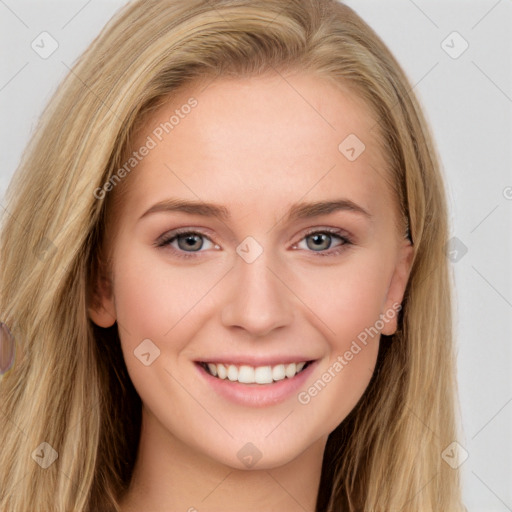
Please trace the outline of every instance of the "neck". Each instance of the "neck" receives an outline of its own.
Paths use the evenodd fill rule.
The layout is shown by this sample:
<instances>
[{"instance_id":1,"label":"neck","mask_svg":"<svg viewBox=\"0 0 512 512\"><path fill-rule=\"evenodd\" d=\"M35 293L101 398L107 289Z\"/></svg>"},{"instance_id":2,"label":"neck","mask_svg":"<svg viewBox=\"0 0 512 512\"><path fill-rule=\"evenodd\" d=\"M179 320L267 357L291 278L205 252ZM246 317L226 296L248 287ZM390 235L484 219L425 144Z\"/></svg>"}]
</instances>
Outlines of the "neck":
<instances>
[{"instance_id":1,"label":"neck","mask_svg":"<svg viewBox=\"0 0 512 512\"><path fill-rule=\"evenodd\" d=\"M285 510L289 512L314 512L319 488L323 455L327 438L321 438L293 460L282 466L268 469L240 470L232 468L186 446L173 436L143 407L142 426L137 458L129 490L121 501L121 512L139 512L146 509L155 512L181 511L187 512L275 512Z\"/></svg>"}]
</instances>

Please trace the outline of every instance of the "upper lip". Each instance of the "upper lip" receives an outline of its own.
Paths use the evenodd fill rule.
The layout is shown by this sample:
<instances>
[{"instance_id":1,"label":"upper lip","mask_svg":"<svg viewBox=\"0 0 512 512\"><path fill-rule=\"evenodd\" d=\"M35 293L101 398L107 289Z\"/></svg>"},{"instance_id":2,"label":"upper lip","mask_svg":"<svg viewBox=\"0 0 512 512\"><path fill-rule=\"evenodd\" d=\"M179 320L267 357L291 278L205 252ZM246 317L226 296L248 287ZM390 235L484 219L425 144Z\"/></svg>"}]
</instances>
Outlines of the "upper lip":
<instances>
[{"instance_id":1,"label":"upper lip","mask_svg":"<svg viewBox=\"0 0 512 512\"><path fill-rule=\"evenodd\" d=\"M281 364L289 364L294 363L314 361L316 359L309 357L300 355L294 356L287 355L279 356L258 357L252 356L236 356L230 355L225 357L217 356L210 358L202 358L195 361L197 363L202 363L223 364L239 366L246 365L254 367L271 366L275 366Z\"/></svg>"}]
</instances>

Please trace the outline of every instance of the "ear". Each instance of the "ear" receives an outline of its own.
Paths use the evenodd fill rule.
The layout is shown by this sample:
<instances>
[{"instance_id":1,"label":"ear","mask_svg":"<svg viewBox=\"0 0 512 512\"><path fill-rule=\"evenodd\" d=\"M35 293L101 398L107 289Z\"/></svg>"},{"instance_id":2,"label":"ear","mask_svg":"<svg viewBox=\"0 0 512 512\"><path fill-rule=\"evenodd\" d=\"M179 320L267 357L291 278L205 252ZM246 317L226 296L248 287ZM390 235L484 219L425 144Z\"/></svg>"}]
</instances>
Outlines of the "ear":
<instances>
[{"instance_id":1,"label":"ear","mask_svg":"<svg viewBox=\"0 0 512 512\"><path fill-rule=\"evenodd\" d=\"M414 248L409 239L405 239L400 245L397 256L396 264L388 289L383 311L382 314L387 316L384 323L384 327L381 332L385 335L391 335L395 333L397 329L397 321L398 313L395 305L402 303L403 298L411 270L414 253ZM389 311L396 311L392 318L389 314L385 314Z\"/></svg>"},{"instance_id":2,"label":"ear","mask_svg":"<svg viewBox=\"0 0 512 512\"><path fill-rule=\"evenodd\" d=\"M88 314L92 321L98 326L104 328L108 328L113 326L117 319L114 298L112 280L102 269L97 273L97 277L95 281L92 285L91 302L88 308Z\"/></svg>"}]
</instances>

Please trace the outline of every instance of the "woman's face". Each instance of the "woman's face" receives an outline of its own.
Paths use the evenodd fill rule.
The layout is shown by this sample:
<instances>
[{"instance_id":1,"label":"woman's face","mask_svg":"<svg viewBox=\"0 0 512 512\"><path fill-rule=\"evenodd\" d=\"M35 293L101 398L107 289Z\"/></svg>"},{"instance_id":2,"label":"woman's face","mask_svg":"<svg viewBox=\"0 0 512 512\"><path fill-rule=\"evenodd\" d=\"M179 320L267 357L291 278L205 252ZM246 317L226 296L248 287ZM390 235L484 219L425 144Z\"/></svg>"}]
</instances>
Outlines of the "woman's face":
<instances>
[{"instance_id":1,"label":"woman's face","mask_svg":"<svg viewBox=\"0 0 512 512\"><path fill-rule=\"evenodd\" d=\"M273 468L293 460L308 448L325 442L328 435L351 411L367 387L375 367L380 333L393 334L410 267L412 248L399 230L394 198L385 179L384 159L377 142L376 122L359 99L317 76L298 75L216 80L203 90L188 86L153 114L138 132L132 148L137 153L129 164L128 193L114 219L115 229L108 234L113 253L111 293L103 292L103 308L89 312L98 325L108 327L117 319L123 352L131 379L142 400L144 421L159 427L165 441L236 468Z\"/></svg>"}]
</instances>

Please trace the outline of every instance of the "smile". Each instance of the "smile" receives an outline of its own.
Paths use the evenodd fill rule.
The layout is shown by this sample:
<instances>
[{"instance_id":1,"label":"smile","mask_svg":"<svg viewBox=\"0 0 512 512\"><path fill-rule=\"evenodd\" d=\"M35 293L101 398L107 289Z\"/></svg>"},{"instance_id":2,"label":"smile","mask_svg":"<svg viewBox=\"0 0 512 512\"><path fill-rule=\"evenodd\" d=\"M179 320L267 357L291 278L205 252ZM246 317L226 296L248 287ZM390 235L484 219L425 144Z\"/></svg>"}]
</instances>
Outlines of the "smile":
<instances>
[{"instance_id":1,"label":"smile","mask_svg":"<svg viewBox=\"0 0 512 512\"><path fill-rule=\"evenodd\" d=\"M261 366L255 367L248 365L220 364L208 363L201 363L201 366L212 376L222 380L227 380L244 384L269 384L286 379L291 379L303 371L309 363L307 360L302 362L283 364L279 364L272 366Z\"/></svg>"}]
</instances>

